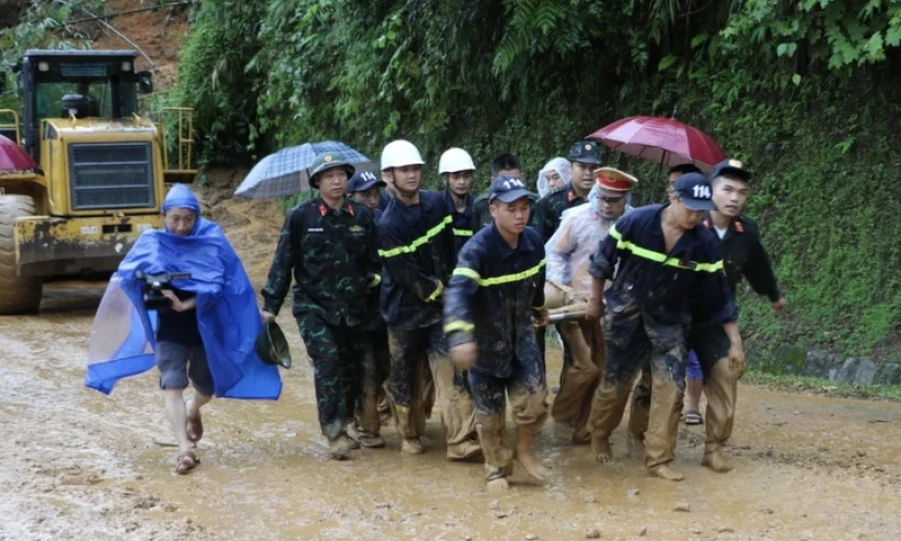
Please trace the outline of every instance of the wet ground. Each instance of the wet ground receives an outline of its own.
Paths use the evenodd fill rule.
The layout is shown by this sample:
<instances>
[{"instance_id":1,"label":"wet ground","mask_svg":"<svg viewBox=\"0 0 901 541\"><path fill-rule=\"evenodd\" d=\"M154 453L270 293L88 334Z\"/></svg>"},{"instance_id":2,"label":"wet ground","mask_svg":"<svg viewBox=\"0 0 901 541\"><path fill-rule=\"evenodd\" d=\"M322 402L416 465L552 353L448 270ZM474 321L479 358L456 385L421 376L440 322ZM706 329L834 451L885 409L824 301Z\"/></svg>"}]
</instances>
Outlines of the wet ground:
<instances>
[{"instance_id":1,"label":"wet ground","mask_svg":"<svg viewBox=\"0 0 901 541\"><path fill-rule=\"evenodd\" d=\"M279 402L214 401L205 411L205 435L197 450L202 464L187 477L173 475L174 449L161 445L171 441L154 372L121 382L109 397L82 385L90 325L99 297L56 293L45 301L41 316L0 319L0 540L173 540L177 539L290 540L300 539L459 540L520 539L575 540L598 534L605 540L878 540L901 540L901 425L901 405L778 393L750 386L741 386L734 439L727 453L737 468L728 474L714 474L700 466L704 427L681 427L676 465L687 477L678 485L647 477L639 461L625 458L606 468L593 462L586 447L574 447L554 440L549 423L536 441L537 453L551 471L545 486L533 485L518 469L509 494L489 494L482 489L482 465L444 461L443 429L432 421L427 429L433 447L425 456L402 456L393 428L385 429L388 449L357 451L350 462L330 462L316 423L311 367L305 362L298 333L287 317L281 318L295 356L295 367L284 372L285 390ZM256 282L262 282L280 217L274 206L262 203L231 204L210 192L214 216L223 223ZM548 362L553 386L559 369L559 355L554 352ZM614 449L622 456L626 446L621 429L614 437Z\"/></svg>"}]
</instances>

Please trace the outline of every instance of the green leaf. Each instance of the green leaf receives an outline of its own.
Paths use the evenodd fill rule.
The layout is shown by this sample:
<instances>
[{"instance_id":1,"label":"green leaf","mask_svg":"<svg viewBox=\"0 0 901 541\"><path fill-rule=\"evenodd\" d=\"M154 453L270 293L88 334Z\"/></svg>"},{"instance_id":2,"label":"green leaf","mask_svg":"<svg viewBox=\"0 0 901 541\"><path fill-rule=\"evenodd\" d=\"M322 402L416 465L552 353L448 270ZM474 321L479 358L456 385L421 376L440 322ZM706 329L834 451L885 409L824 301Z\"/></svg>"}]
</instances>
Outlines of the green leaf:
<instances>
[{"instance_id":1,"label":"green leaf","mask_svg":"<svg viewBox=\"0 0 901 541\"><path fill-rule=\"evenodd\" d=\"M694 37L691 41L690 47L694 49L706 42L708 40L708 36L705 32Z\"/></svg>"},{"instance_id":2,"label":"green leaf","mask_svg":"<svg viewBox=\"0 0 901 541\"><path fill-rule=\"evenodd\" d=\"M794 75L793 73L792 79L791 79L794 85L796 86L800 85L801 81L801 77L799 74L795 73Z\"/></svg>"},{"instance_id":3,"label":"green leaf","mask_svg":"<svg viewBox=\"0 0 901 541\"><path fill-rule=\"evenodd\" d=\"M675 63L678 58L672 55L667 55L661 59L658 65L658 73L666 69Z\"/></svg>"},{"instance_id":4,"label":"green leaf","mask_svg":"<svg viewBox=\"0 0 901 541\"><path fill-rule=\"evenodd\" d=\"M777 50L777 56L782 57L786 52L788 44L784 43L782 43L778 45Z\"/></svg>"}]
</instances>

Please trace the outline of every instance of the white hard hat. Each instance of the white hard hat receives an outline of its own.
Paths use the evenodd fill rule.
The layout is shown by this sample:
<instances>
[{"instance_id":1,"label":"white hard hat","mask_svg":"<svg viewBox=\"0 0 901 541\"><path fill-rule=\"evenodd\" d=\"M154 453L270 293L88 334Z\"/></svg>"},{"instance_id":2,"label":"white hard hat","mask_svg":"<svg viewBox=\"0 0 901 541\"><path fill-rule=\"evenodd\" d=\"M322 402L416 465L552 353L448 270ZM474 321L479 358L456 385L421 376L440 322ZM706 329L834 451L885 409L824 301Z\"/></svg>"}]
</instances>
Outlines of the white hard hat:
<instances>
[{"instance_id":1,"label":"white hard hat","mask_svg":"<svg viewBox=\"0 0 901 541\"><path fill-rule=\"evenodd\" d=\"M406 140L399 139L391 142L384 147L381 155L380 166L382 171L392 168L413 165L424 165L424 162L416 146Z\"/></svg>"},{"instance_id":2,"label":"white hard hat","mask_svg":"<svg viewBox=\"0 0 901 541\"><path fill-rule=\"evenodd\" d=\"M470 154L461 148L454 147L443 153L439 161L439 174L460 172L461 171L471 171L475 170L475 166Z\"/></svg>"}]
</instances>

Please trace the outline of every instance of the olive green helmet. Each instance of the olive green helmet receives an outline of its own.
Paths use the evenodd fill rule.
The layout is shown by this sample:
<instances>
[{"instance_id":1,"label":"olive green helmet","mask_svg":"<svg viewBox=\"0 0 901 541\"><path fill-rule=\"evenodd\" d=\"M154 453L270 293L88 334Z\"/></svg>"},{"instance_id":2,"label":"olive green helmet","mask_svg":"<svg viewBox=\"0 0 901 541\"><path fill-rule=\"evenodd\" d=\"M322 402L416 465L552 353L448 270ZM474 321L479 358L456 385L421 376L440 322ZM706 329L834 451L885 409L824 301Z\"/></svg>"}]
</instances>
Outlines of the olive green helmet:
<instances>
[{"instance_id":1,"label":"olive green helmet","mask_svg":"<svg viewBox=\"0 0 901 541\"><path fill-rule=\"evenodd\" d=\"M258 357L265 363L275 365L280 365L287 369L291 367L292 361L286 337L276 322L270 321L264 325L255 342L255 351Z\"/></svg>"},{"instance_id":2,"label":"olive green helmet","mask_svg":"<svg viewBox=\"0 0 901 541\"><path fill-rule=\"evenodd\" d=\"M313 161L310 172L310 186L315 189L318 189L319 183L317 176L318 174L337 167L343 167L347 172L349 178L355 173L355 168L348 163L340 152L325 152L317 156Z\"/></svg>"}]
</instances>

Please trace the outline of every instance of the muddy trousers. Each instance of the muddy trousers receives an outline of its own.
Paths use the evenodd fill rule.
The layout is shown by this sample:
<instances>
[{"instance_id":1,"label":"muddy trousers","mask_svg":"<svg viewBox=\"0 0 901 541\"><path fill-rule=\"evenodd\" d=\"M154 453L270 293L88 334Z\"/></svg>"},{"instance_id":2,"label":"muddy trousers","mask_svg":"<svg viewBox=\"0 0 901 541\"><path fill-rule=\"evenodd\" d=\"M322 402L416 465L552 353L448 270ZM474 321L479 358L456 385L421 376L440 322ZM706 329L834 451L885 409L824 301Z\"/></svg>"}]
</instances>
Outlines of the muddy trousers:
<instances>
[{"instance_id":1,"label":"muddy trousers","mask_svg":"<svg viewBox=\"0 0 901 541\"><path fill-rule=\"evenodd\" d=\"M371 437L380 436L381 418L380 403L386 398L383 385L387 378L390 368L390 355L388 344L387 330L377 331L362 331L362 349L363 353L362 362L362 387L357 406L357 425L360 432Z\"/></svg>"},{"instance_id":2,"label":"muddy trousers","mask_svg":"<svg viewBox=\"0 0 901 541\"><path fill-rule=\"evenodd\" d=\"M688 337L688 348L695 350L703 373L704 391L707 398L705 456L721 450L732 434L737 393L737 380L728 360L730 341L720 325L695 327L690 330ZM652 398L651 377L648 369L644 369L633 394L629 427L630 436L642 440L648 427L649 408Z\"/></svg>"},{"instance_id":3,"label":"muddy trousers","mask_svg":"<svg viewBox=\"0 0 901 541\"><path fill-rule=\"evenodd\" d=\"M473 397L477 430L485 459L486 477L488 481L510 476L512 472L513 451L507 440L505 432L506 406L506 396L509 396L514 421L517 427L534 432L539 430L547 417L547 386L537 366L530 369L515 368L510 378L498 378L480 372L468 371L468 379Z\"/></svg>"},{"instance_id":4,"label":"muddy trousers","mask_svg":"<svg viewBox=\"0 0 901 541\"><path fill-rule=\"evenodd\" d=\"M413 330L402 330L389 327L388 332L391 357L391 372L388 390L397 421L398 430L404 438L417 438L423 435L431 398L433 395L441 413L441 419L447 431L448 456L454 458L461 448L471 448L473 443L478 441L474 421L471 396L463 373L454 369L448 357L445 338L440 322L426 328ZM433 385L434 395L428 390Z\"/></svg>"},{"instance_id":5,"label":"muddy trousers","mask_svg":"<svg viewBox=\"0 0 901 541\"><path fill-rule=\"evenodd\" d=\"M551 413L555 423L555 431L559 436L579 442L585 442L589 440L587 425L593 397L603 372L604 358L604 343L600 326L597 322L581 321L566 321L556 326L564 345L563 365L560 376L560 389L554 400Z\"/></svg>"},{"instance_id":6,"label":"muddy trousers","mask_svg":"<svg viewBox=\"0 0 901 541\"><path fill-rule=\"evenodd\" d=\"M319 421L322 432L330 441L345 433L347 425L353 420L355 402L359 393L362 368L361 364L360 335L359 327L351 327L344 325L330 325L318 315L307 313L297 316L297 321L308 355L314 367L314 380Z\"/></svg>"},{"instance_id":7,"label":"muddy trousers","mask_svg":"<svg viewBox=\"0 0 901 541\"><path fill-rule=\"evenodd\" d=\"M645 439L645 466L652 470L673 460L676 443L678 424L684 396L686 352L685 344L686 326L657 322L651 316L643 314L636 327L633 320L624 322L632 324L632 329L620 324L618 314L608 314L604 320L604 333L606 350L604 374L595 394L589 419L589 428L593 438L608 440L613 431L621 422L634 380L644 365L649 364L651 376L652 398L648 411L648 426Z\"/></svg>"}]
</instances>

